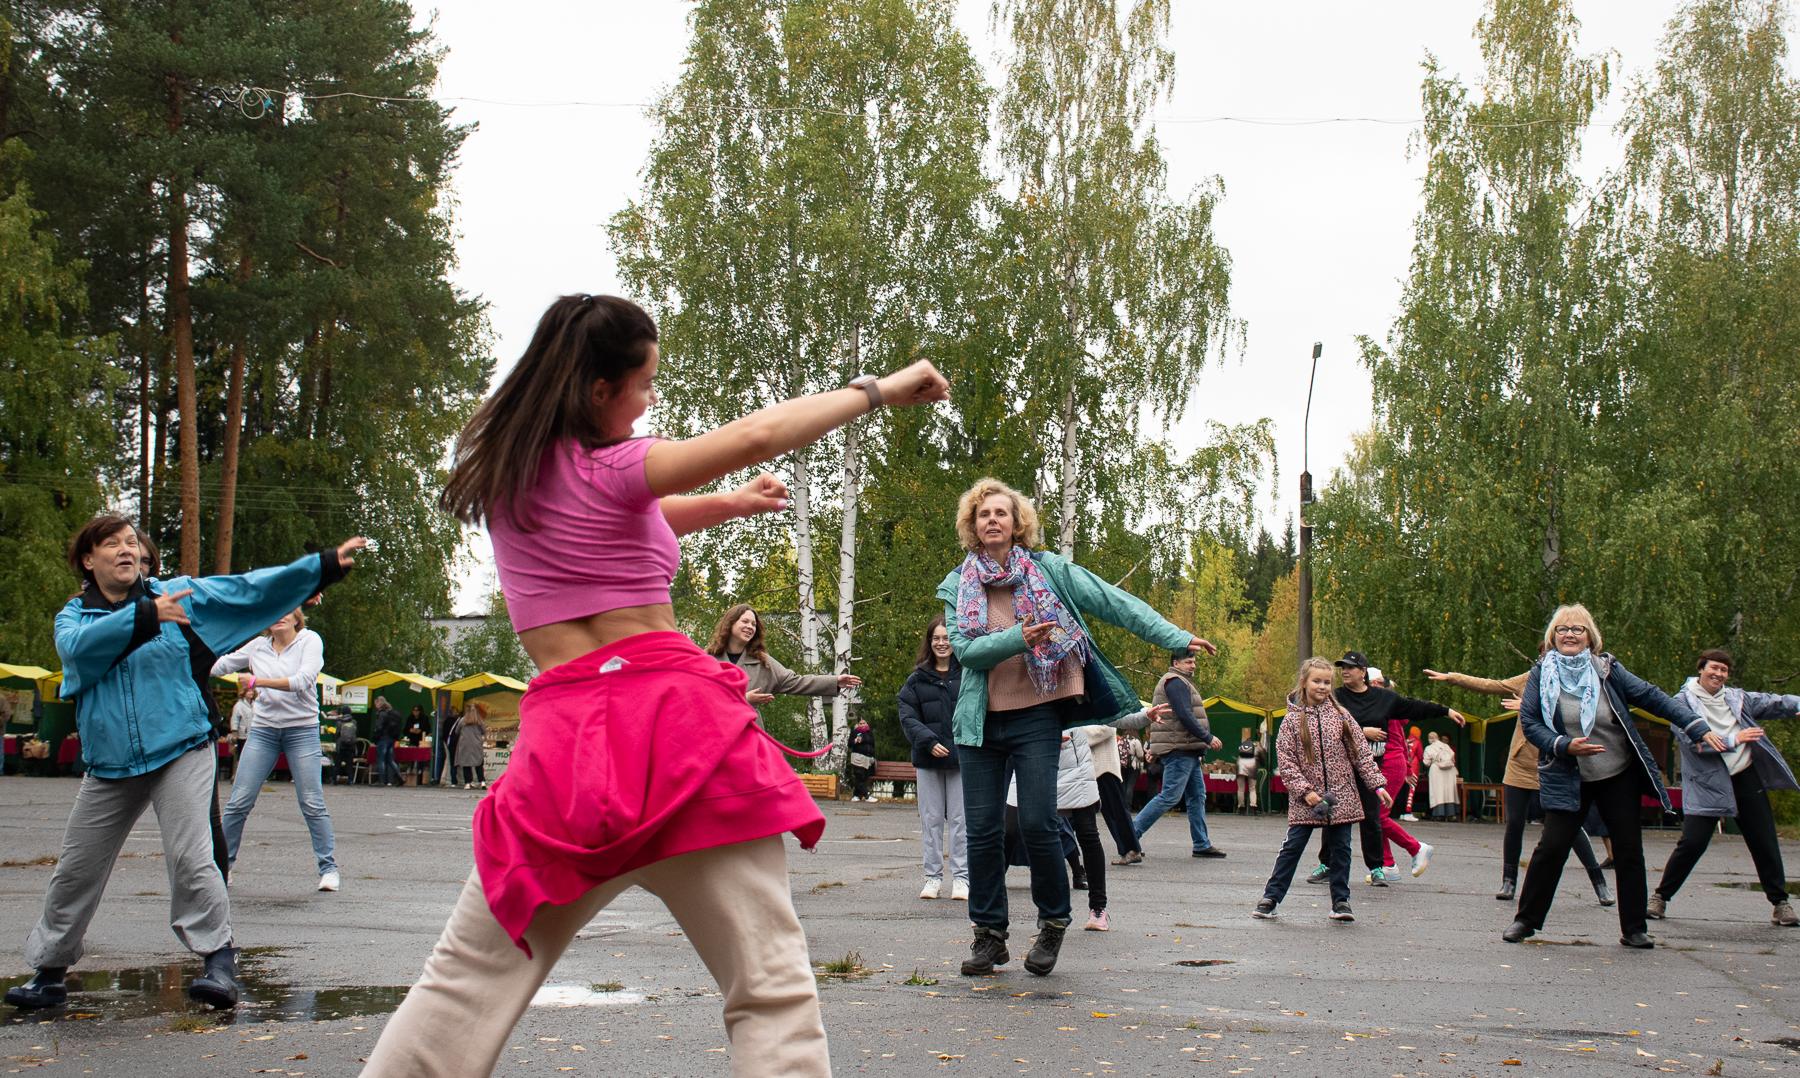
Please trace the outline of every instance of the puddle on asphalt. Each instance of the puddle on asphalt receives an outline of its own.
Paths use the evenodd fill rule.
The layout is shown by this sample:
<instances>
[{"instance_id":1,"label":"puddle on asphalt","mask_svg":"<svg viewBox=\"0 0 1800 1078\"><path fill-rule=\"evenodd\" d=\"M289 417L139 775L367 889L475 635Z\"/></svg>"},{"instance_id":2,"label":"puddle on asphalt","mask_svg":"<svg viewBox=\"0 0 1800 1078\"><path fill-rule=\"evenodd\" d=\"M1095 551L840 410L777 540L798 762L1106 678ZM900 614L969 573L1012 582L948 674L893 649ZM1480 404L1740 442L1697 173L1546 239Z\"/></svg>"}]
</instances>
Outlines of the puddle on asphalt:
<instances>
[{"instance_id":1,"label":"puddle on asphalt","mask_svg":"<svg viewBox=\"0 0 1800 1078\"><path fill-rule=\"evenodd\" d=\"M1754 881L1747 881L1741 882L1733 881L1723 882L1715 881L1712 885L1719 888L1738 889L1759 892L1763 890L1761 883ZM1800 896L1800 880L1786 884L1787 893L1794 896Z\"/></svg>"},{"instance_id":2,"label":"puddle on asphalt","mask_svg":"<svg viewBox=\"0 0 1800 1078\"><path fill-rule=\"evenodd\" d=\"M1197 959L1193 960L1177 960L1174 965L1185 967L1207 967L1234 964L1234 960L1214 959Z\"/></svg>"},{"instance_id":3,"label":"puddle on asphalt","mask_svg":"<svg viewBox=\"0 0 1800 1078\"><path fill-rule=\"evenodd\" d=\"M215 1012L188 999L186 988L203 967L198 960L174 961L161 965L112 970L76 968L68 975L69 998L65 1005L35 1012L0 1006L0 1025L22 1025L49 1022L108 1022L181 1015L202 1016L221 1025L239 1022L313 1022L393 1013L407 994L407 986L347 986L303 987L281 982L270 976L263 960L275 949L261 949L241 956L239 974L245 1000L232 1012ZM594 985L545 985L532 1000L532 1006L552 1008L637 1005L646 1001L642 993L598 990ZM27 975L0 979L0 993L30 979Z\"/></svg>"},{"instance_id":4,"label":"puddle on asphalt","mask_svg":"<svg viewBox=\"0 0 1800 1078\"><path fill-rule=\"evenodd\" d=\"M604 991L591 986L546 984L539 989L530 1003L532 1007L552 1008L595 1007L636 1005L645 1001L645 997L639 993L620 990Z\"/></svg>"},{"instance_id":5,"label":"puddle on asphalt","mask_svg":"<svg viewBox=\"0 0 1800 1078\"><path fill-rule=\"evenodd\" d=\"M1800 1052L1800 1038L1786 1037L1764 1041L1768 1044L1785 1048L1792 1051Z\"/></svg>"}]
</instances>

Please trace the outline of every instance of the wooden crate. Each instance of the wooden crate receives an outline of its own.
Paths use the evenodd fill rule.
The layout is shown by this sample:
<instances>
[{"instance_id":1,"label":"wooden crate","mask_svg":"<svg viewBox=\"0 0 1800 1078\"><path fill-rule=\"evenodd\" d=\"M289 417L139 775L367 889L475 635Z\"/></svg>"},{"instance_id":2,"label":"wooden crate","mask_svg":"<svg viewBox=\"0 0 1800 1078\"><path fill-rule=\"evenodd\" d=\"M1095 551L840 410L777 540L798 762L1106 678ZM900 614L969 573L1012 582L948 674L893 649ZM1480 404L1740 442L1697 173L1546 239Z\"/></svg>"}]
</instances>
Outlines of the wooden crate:
<instances>
[{"instance_id":1,"label":"wooden crate","mask_svg":"<svg viewBox=\"0 0 1800 1078\"><path fill-rule=\"evenodd\" d=\"M816 799L836 800L838 796L839 777L835 774L802 774L801 777L810 794Z\"/></svg>"}]
</instances>

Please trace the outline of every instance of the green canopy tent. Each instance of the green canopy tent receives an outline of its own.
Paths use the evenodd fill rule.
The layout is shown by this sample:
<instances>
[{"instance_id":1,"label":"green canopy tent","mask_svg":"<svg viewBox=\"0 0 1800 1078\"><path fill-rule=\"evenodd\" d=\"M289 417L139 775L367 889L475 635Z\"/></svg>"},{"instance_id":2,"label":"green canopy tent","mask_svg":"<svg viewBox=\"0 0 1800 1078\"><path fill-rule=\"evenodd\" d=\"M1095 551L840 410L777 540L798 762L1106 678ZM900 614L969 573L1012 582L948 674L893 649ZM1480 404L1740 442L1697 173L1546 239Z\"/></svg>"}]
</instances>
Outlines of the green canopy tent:
<instances>
[{"instance_id":1,"label":"green canopy tent","mask_svg":"<svg viewBox=\"0 0 1800 1078\"><path fill-rule=\"evenodd\" d=\"M34 732L37 726L36 714L39 697L39 684L53 676L53 672L38 666L0 663L0 725L7 733L28 734Z\"/></svg>"},{"instance_id":2,"label":"green canopy tent","mask_svg":"<svg viewBox=\"0 0 1800 1078\"><path fill-rule=\"evenodd\" d=\"M417 673L380 670L341 682L337 689L340 699L346 701L354 713L372 713L376 697L385 697L391 707L405 717L414 705L420 705L429 716L436 713L436 695L444 683ZM366 696L366 701L355 702Z\"/></svg>"},{"instance_id":3,"label":"green canopy tent","mask_svg":"<svg viewBox=\"0 0 1800 1078\"><path fill-rule=\"evenodd\" d=\"M440 696L446 699L452 715L460 715L466 703L479 701L487 713L483 723L486 733L485 764L487 781L492 782L504 771L519 728L519 709L528 687L526 683L506 676L483 672L449 682L441 687Z\"/></svg>"}]
</instances>

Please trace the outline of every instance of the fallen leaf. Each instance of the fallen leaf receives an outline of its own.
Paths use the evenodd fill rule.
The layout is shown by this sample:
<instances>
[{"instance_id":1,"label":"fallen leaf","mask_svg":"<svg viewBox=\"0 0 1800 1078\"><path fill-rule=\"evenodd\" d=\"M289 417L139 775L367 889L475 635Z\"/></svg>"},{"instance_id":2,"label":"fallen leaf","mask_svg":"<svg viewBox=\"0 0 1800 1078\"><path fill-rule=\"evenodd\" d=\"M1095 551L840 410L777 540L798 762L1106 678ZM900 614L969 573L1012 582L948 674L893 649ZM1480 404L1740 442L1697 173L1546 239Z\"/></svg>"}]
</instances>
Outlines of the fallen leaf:
<instances>
[{"instance_id":1,"label":"fallen leaf","mask_svg":"<svg viewBox=\"0 0 1800 1078\"><path fill-rule=\"evenodd\" d=\"M1110 1018L1116 1016L1114 1013L1094 1011L1090 1012L1092 1017L1098 1019Z\"/></svg>"},{"instance_id":2,"label":"fallen leaf","mask_svg":"<svg viewBox=\"0 0 1800 1078\"><path fill-rule=\"evenodd\" d=\"M1499 1062L1504 1066L1522 1066L1522 1060L1518 1059L1505 1059Z\"/></svg>"}]
</instances>

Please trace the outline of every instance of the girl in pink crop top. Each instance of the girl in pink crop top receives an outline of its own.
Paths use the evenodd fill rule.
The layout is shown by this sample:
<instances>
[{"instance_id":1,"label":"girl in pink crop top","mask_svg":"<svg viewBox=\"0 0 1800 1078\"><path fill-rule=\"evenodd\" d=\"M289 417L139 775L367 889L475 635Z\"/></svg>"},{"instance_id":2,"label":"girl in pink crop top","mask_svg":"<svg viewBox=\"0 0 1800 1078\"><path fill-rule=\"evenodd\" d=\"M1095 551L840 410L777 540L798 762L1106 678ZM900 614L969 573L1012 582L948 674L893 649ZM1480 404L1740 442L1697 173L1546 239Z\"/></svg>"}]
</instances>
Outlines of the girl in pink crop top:
<instances>
[{"instance_id":1,"label":"girl in pink crop top","mask_svg":"<svg viewBox=\"0 0 1800 1078\"><path fill-rule=\"evenodd\" d=\"M524 530L509 513L495 512L488 522L499 580L516 632L617 609L669 602L669 589L680 560L677 539L645 477L645 461L653 440L633 439L594 449L565 441L547 452L532 498L536 530Z\"/></svg>"},{"instance_id":2,"label":"girl in pink crop top","mask_svg":"<svg viewBox=\"0 0 1800 1078\"><path fill-rule=\"evenodd\" d=\"M676 536L739 517L786 507L787 489L766 473L730 493L686 493L806 445L881 404L920 404L947 399L948 383L925 361L850 388L789 400L684 441L631 439L632 426L656 401L657 327L641 307L613 296L572 295L551 304L520 361L464 428L441 505L464 522L489 525L502 587L523 646L541 670L520 705L520 732L506 770L477 808L474 823L475 868L420 978L387 1025L363 1072L366 1078L414 1074L422 1057L454 1074L488 1075L531 997L578 929L627 886L642 885L666 903L723 989L733 1066L786 1075L829 1075L829 1059L805 937L794 912L781 835L791 831L810 849L823 831L823 815L745 700L746 676L677 633L668 589L678 563Z\"/></svg>"}]
</instances>

